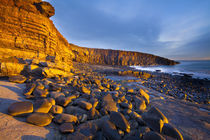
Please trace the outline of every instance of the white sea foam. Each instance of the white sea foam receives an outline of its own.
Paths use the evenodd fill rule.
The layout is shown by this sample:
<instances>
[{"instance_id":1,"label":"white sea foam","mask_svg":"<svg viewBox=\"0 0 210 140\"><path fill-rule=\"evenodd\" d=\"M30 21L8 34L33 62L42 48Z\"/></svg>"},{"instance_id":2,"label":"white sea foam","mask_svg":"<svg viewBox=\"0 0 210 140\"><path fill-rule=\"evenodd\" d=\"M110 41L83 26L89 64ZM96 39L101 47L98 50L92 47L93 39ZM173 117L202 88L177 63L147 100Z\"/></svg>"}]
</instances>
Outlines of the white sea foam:
<instances>
[{"instance_id":1,"label":"white sea foam","mask_svg":"<svg viewBox=\"0 0 210 140\"><path fill-rule=\"evenodd\" d=\"M183 69L179 67L173 66L151 66L147 67L139 66L130 66L133 68L144 71L149 71L153 72L160 71L162 73L168 73L174 75L181 75L185 74L192 75L193 78L197 78L202 79L206 78L210 80L210 75L209 73L201 72L190 71Z\"/></svg>"}]
</instances>

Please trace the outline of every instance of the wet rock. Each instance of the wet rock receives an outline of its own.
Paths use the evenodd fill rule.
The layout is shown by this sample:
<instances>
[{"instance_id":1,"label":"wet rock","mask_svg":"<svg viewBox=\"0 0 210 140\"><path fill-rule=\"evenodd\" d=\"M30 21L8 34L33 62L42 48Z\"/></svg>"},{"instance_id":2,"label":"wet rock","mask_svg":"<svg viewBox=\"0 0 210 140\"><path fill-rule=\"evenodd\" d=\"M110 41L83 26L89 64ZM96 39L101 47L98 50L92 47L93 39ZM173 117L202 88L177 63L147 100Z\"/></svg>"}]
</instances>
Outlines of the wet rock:
<instances>
[{"instance_id":1,"label":"wet rock","mask_svg":"<svg viewBox=\"0 0 210 140\"><path fill-rule=\"evenodd\" d=\"M72 123L62 123L64 124L60 125L59 129L61 133L73 133L74 132L74 128Z\"/></svg>"},{"instance_id":2,"label":"wet rock","mask_svg":"<svg viewBox=\"0 0 210 140\"><path fill-rule=\"evenodd\" d=\"M67 114L78 115L82 115L87 113L87 111L82 109L78 107L70 106L69 106L65 108Z\"/></svg>"},{"instance_id":3,"label":"wet rock","mask_svg":"<svg viewBox=\"0 0 210 140\"><path fill-rule=\"evenodd\" d=\"M82 101L82 100L78 102L78 105L82 108L88 110L90 110L92 108L92 104L88 102L84 101Z\"/></svg>"},{"instance_id":4,"label":"wet rock","mask_svg":"<svg viewBox=\"0 0 210 140\"><path fill-rule=\"evenodd\" d=\"M118 112L111 112L110 117L110 121L113 123L119 128L128 133L130 132L130 125L126 118L125 119L124 115Z\"/></svg>"},{"instance_id":5,"label":"wet rock","mask_svg":"<svg viewBox=\"0 0 210 140\"><path fill-rule=\"evenodd\" d=\"M10 105L8 109L8 113L13 116L20 116L28 114L33 112L33 105L32 103L28 101L23 101L25 102L17 102Z\"/></svg>"},{"instance_id":6,"label":"wet rock","mask_svg":"<svg viewBox=\"0 0 210 140\"><path fill-rule=\"evenodd\" d=\"M166 117L158 108L154 107L152 107L149 111L143 114L143 118L148 116L152 117L151 116L154 118L162 119L164 123L168 123L168 119Z\"/></svg>"},{"instance_id":7,"label":"wet rock","mask_svg":"<svg viewBox=\"0 0 210 140\"><path fill-rule=\"evenodd\" d=\"M62 113L63 114L59 114L55 116L54 121L57 123L67 123L68 122L72 123L76 123L78 119L77 118L76 116L68 114Z\"/></svg>"},{"instance_id":8,"label":"wet rock","mask_svg":"<svg viewBox=\"0 0 210 140\"><path fill-rule=\"evenodd\" d=\"M176 128L169 124L164 124L163 128L162 129L162 134L169 136L178 140L183 140L183 136L182 135Z\"/></svg>"},{"instance_id":9,"label":"wet rock","mask_svg":"<svg viewBox=\"0 0 210 140\"><path fill-rule=\"evenodd\" d=\"M52 120L52 116L48 114L44 113L34 113L30 115L27 117L27 122L38 126L46 126L50 124Z\"/></svg>"},{"instance_id":10,"label":"wet rock","mask_svg":"<svg viewBox=\"0 0 210 140\"><path fill-rule=\"evenodd\" d=\"M156 132L151 131L147 133L143 136L143 139L146 140L165 140L165 138L161 136L161 135Z\"/></svg>"},{"instance_id":11,"label":"wet rock","mask_svg":"<svg viewBox=\"0 0 210 140\"><path fill-rule=\"evenodd\" d=\"M28 79L24 76L22 75L18 75L14 76L10 76L9 78L9 81L12 82L22 84L23 83Z\"/></svg>"},{"instance_id":12,"label":"wet rock","mask_svg":"<svg viewBox=\"0 0 210 140\"><path fill-rule=\"evenodd\" d=\"M50 110L52 106L52 104L46 99L42 99L40 100L36 100L35 104L34 105L34 112L44 113L48 113Z\"/></svg>"},{"instance_id":13,"label":"wet rock","mask_svg":"<svg viewBox=\"0 0 210 140\"><path fill-rule=\"evenodd\" d=\"M102 104L103 107L105 111L112 112L110 111L118 112L118 106L117 108L116 104L113 99L111 95L109 94L107 94L107 95L103 97Z\"/></svg>"},{"instance_id":14,"label":"wet rock","mask_svg":"<svg viewBox=\"0 0 210 140\"><path fill-rule=\"evenodd\" d=\"M164 123L162 120L162 119L155 118L151 117L144 117L143 119L147 125L148 127L157 132L160 133L162 132L162 130Z\"/></svg>"},{"instance_id":15,"label":"wet rock","mask_svg":"<svg viewBox=\"0 0 210 140\"><path fill-rule=\"evenodd\" d=\"M111 122L107 120L103 122L102 127L102 131L104 136L109 140L120 140L121 138L121 137L118 132L115 125Z\"/></svg>"},{"instance_id":16,"label":"wet rock","mask_svg":"<svg viewBox=\"0 0 210 140\"><path fill-rule=\"evenodd\" d=\"M55 114L59 114L63 113L63 107L58 105L53 105L50 110L51 113Z\"/></svg>"}]
</instances>

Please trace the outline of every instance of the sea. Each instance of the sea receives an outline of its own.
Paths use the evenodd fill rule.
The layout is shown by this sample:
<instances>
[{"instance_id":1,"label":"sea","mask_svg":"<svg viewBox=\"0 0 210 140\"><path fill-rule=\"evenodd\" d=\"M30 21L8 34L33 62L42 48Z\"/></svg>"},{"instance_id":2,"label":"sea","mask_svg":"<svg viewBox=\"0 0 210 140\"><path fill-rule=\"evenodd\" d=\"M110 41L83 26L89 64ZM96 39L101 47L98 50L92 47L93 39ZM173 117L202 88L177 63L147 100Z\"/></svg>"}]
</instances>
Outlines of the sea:
<instances>
[{"instance_id":1,"label":"sea","mask_svg":"<svg viewBox=\"0 0 210 140\"><path fill-rule=\"evenodd\" d=\"M163 65L157 66L146 66L148 67L140 66L130 66L136 69L146 71L150 71L155 72L155 71L164 73L168 73L174 75L180 75L187 74L192 76L193 78L206 79L210 80L210 60L199 60L191 61L187 60L183 61L177 61L181 63L176 65L170 66L161 66Z\"/></svg>"}]
</instances>

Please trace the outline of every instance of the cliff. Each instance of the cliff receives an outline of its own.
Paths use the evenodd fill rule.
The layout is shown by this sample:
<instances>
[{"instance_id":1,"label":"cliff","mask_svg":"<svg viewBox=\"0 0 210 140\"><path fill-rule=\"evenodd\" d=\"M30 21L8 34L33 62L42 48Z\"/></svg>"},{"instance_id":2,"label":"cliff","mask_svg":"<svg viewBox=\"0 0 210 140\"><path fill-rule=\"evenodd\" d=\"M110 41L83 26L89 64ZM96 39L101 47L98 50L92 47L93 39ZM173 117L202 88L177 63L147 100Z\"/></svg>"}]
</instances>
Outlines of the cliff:
<instances>
[{"instance_id":1,"label":"cliff","mask_svg":"<svg viewBox=\"0 0 210 140\"><path fill-rule=\"evenodd\" d=\"M77 62L84 63L96 64L107 65L118 65L122 66L137 65L145 66L152 65L174 65L179 63L174 61L166 58L161 57L150 54L142 53L138 52L126 51L117 50L103 49L95 49L91 48L79 47L73 44L70 44L72 50L75 55L74 59L73 60Z\"/></svg>"},{"instance_id":2,"label":"cliff","mask_svg":"<svg viewBox=\"0 0 210 140\"><path fill-rule=\"evenodd\" d=\"M43 2L40 0L0 0L0 60L6 59L10 57L15 57L27 59L36 59L45 61L48 56L53 56L55 59L55 61L65 62L66 63L71 64L72 56L72 52L68 45L68 41L61 35L55 27L53 23L49 18L54 15L54 8L47 2Z\"/></svg>"}]
</instances>

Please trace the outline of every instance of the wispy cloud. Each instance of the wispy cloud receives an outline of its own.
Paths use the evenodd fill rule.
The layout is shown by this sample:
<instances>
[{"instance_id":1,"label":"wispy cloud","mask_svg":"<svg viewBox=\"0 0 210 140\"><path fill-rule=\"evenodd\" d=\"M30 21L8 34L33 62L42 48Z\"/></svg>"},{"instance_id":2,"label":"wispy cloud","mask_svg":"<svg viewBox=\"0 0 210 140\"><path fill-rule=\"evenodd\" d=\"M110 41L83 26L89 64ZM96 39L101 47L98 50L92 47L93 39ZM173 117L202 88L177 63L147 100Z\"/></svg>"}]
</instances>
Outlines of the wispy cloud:
<instances>
[{"instance_id":1,"label":"wispy cloud","mask_svg":"<svg viewBox=\"0 0 210 140\"><path fill-rule=\"evenodd\" d=\"M209 16L210 10L208 6L210 1L206 0L198 1L197 0L185 1L181 0L171 1L159 0L161 1L152 0L148 2L147 0L108 0L104 1L92 0L87 1L79 0L63 1L50 1L56 7L56 14L54 18L52 18L58 28L61 32L69 41L69 42L88 47L97 48L121 49L126 50L146 52L171 58L186 57L194 55L197 53L202 57L208 58L210 51L207 47L208 39L204 39L205 35L210 31L210 14ZM198 49L199 47L203 47L203 51ZM208 52L208 54L202 52Z\"/></svg>"}]
</instances>

